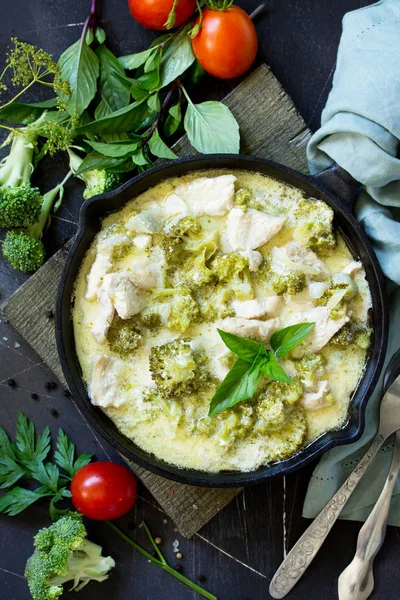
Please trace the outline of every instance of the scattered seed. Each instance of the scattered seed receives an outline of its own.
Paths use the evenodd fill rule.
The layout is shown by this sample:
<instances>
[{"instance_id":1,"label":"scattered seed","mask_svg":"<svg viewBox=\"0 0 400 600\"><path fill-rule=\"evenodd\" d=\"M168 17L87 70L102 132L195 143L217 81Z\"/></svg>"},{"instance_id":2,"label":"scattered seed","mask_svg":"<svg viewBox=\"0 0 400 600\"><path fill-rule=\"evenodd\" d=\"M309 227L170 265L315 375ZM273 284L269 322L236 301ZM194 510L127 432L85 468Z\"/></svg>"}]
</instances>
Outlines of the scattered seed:
<instances>
[{"instance_id":1,"label":"scattered seed","mask_svg":"<svg viewBox=\"0 0 400 600\"><path fill-rule=\"evenodd\" d=\"M169 490L168 492L170 496L173 496L174 495L174 491L173 490Z\"/></svg>"},{"instance_id":2,"label":"scattered seed","mask_svg":"<svg viewBox=\"0 0 400 600\"><path fill-rule=\"evenodd\" d=\"M200 583L202 583L206 582L207 578L203 575L202 574L198 576L197 579Z\"/></svg>"},{"instance_id":3,"label":"scattered seed","mask_svg":"<svg viewBox=\"0 0 400 600\"><path fill-rule=\"evenodd\" d=\"M158 545L160 545L162 542L162 538L160 537L156 537L155 539L155 543Z\"/></svg>"},{"instance_id":4,"label":"scattered seed","mask_svg":"<svg viewBox=\"0 0 400 600\"><path fill-rule=\"evenodd\" d=\"M176 554L176 558L179 560L182 560L183 558L183 556L181 552L179 552Z\"/></svg>"},{"instance_id":5,"label":"scattered seed","mask_svg":"<svg viewBox=\"0 0 400 600\"><path fill-rule=\"evenodd\" d=\"M52 408L51 410L50 408L50 412L52 416L57 417L59 413L58 412L56 409Z\"/></svg>"},{"instance_id":6,"label":"scattered seed","mask_svg":"<svg viewBox=\"0 0 400 600\"><path fill-rule=\"evenodd\" d=\"M198 510L198 505L197 504L193 504L192 506L193 510Z\"/></svg>"},{"instance_id":7,"label":"scattered seed","mask_svg":"<svg viewBox=\"0 0 400 600\"><path fill-rule=\"evenodd\" d=\"M166 524L168 523L168 520L167 519L163 519L163 523Z\"/></svg>"},{"instance_id":8,"label":"scattered seed","mask_svg":"<svg viewBox=\"0 0 400 600\"><path fill-rule=\"evenodd\" d=\"M175 566L175 570L180 573L183 573L183 569L184 570L182 565L178 564Z\"/></svg>"},{"instance_id":9,"label":"scattered seed","mask_svg":"<svg viewBox=\"0 0 400 600\"><path fill-rule=\"evenodd\" d=\"M4 340L2 341L7 342L8 341L8 337L5 336L1 338Z\"/></svg>"},{"instance_id":10,"label":"scattered seed","mask_svg":"<svg viewBox=\"0 0 400 600\"><path fill-rule=\"evenodd\" d=\"M54 318L54 314L52 310L47 310L49 311L46 311L45 315L48 320L52 320Z\"/></svg>"},{"instance_id":11,"label":"scattered seed","mask_svg":"<svg viewBox=\"0 0 400 600\"><path fill-rule=\"evenodd\" d=\"M7 385L12 388L15 388L17 385L15 380L11 378L7 380Z\"/></svg>"},{"instance_id":12,"label":"scattered seed","mask_svg":"<svg viewBox=\"0 0 400 600\"><path fill-rule=\"evenodd\" d=\"M44 384L45 389L49 391L57 388L57 383L53 381L49 381Z\"/></svg>"},{"instance_id":13,"label":"scattered seed","mask_svg":"<svg viewBox=\"0 0 400 600\"><path fill-rule=\"evenodd\" d=\"M31 398L34 400L38 400L39 398L39 397L37 393L31 393Z\"/></svg>"},{"instance_id":14,"label":"scattered seed","mask_svg":"<svg viewBox=\"0 0 400 600\"><path fill-rule=\"evenodd\" d=\"M14 343L14 348L18 349L19 348L21 347L21 344L17 342Z\"/></svg>"}]
</instances>

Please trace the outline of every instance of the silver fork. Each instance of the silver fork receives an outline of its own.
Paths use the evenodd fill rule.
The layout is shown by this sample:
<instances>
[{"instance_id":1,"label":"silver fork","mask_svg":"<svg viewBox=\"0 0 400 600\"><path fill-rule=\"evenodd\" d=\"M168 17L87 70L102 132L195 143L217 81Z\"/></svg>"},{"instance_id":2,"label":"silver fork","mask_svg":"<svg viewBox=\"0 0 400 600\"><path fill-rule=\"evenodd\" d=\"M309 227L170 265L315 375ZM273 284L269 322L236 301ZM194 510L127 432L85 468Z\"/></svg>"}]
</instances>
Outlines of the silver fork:
<instances>
[{"instance_id":1,"label":"silver fork","mask_svg":"<svg viewBox=\"0 0 400 600\"><path fill-rule=\"evenodd\" d=\"M400 377L397 378L382 398L380 409L380 423L377 435L357 466L331 500L315 519L291 550L276 572L271 582L269 590L271 597L279 599L285 597L303 575L322 545L358 483L387 438L395 432L400 429Z\"/></svg>"}]
</instances>

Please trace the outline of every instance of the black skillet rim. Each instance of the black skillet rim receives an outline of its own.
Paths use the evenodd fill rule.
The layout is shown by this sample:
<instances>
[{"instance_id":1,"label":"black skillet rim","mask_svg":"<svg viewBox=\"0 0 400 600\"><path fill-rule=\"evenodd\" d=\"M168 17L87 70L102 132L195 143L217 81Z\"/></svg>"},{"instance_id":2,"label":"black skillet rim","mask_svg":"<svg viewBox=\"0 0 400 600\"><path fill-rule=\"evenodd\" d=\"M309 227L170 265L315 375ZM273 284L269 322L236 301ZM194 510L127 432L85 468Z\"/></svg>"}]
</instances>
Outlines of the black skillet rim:
<instances>
[{"instance_id":1,"label":"black skillet rim","mask_svg":"<svg viewBox=\"0 0 400 600\"><path fill-rule=\"evenodd\" d=\"M57 297L55 330L60 361L68 385L79 409L98 433L123 455L142 467L162 476L181 483L209 487L236 487L260 483L271 477L288 474L306 465L334 446L351 443L359 439L364 429L366 404L378 381L383 364L387 343L388 327L387 304L384 278L375 255L360 225L352 215L351 204L333 194L325 188L319 174L318 183L313 177L304 175L292 169L269 160L240 155L229 155L223 154L186 157L157 166L130 180L116 190L87 200L81 207L78 229L61 276ZM373 341L364 373L353 395L347 424L340 429L325 433L292 457L249 472L228 472L210 473L175 467L145 452L117 430L112 422L101 410L91 404L81 377L79 363L76 355L71 320L71 295L81 261L98 228L90 226L91 211L98 207L102 217L96 216L97 224L105 215L120 209L129 199L124 199L121 205L112 210L104 209L132 189L140 188L131 194L130 198L134 197L165 179L180 174L183 166L184 173L210 169L242 169L267 174L323 199L335 210L336 219L346 221L346 226L356 237L351 239L344 234L350 249L364 262L368 263L367 275L373 300L372 316L374 327ZM362 247L362 252L354 252L357 246Z\"/></svg>"}]
</instances>

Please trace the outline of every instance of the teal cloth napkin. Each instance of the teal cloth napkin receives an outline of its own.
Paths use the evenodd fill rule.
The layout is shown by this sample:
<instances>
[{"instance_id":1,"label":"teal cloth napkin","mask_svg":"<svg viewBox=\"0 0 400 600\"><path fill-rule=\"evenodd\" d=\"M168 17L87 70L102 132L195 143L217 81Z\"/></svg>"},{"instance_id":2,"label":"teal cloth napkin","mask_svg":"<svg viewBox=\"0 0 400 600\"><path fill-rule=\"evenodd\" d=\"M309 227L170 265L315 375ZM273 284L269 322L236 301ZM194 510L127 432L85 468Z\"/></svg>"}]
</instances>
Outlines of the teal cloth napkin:
<instances>
[{"instance_id":1,"label":"teal cloth napkin","mask_svg":"<svg viewBox=\"0 0 400 600\"><path fill-rule=\"evenodd\" d=\"M400 99L400 0L382 0L371 6L345 14L332 90L321 118L321 127L311 138L307 151L311 173L316 173L336 162L364 185L356 203L355 213L372 243L388 282L390 296L390 339L386 362L400 346ZM315 517L331 498L354 468L376 433L382 385L381 380L367 406L365 432L358 442L330 450L323 456L311 477L303 509L303 515L308 518ZM342 513L341 518L362 521L366 519L379 495L389 470L392 455L393 439L381 451L365 475ZM400 479L396 485L389 518L390 524L400 526Z\"/></svg>"}]
</instances>

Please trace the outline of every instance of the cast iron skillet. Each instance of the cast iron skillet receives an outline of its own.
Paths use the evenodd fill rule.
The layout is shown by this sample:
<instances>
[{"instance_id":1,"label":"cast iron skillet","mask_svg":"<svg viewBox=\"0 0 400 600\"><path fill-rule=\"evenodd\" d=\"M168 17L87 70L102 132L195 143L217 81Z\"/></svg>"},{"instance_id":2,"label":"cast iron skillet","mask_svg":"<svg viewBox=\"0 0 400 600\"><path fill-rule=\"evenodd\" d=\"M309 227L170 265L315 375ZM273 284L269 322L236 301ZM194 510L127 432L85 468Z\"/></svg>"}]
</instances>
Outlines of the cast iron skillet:
<instances>
[{"instance_id":1,"label":"cast iron skillet","mask_svg":"<svg viewBox=\"0 0 400 600\"><path fill-rule=\"evenodd\" d=\"M77 233L61 277L57 301L56 320L56 332L59 355L67 383L80 409L93 427L122 454L136 463L162 476L187 484L214 487L235 487L258 483L272 476L286 474L298 469L334 446L356 441L363 433L365 407L379 377L387 344L387 310L383 278L379 265L362 229L352 214L352 204L359 186L350 175L338 167L333 167L314 177L306 176L286 167L266 160L236 155L208 155L181 159L154 168L130 180L117 190L88 200L82 205ZM291 184L304 191L306 195L319 198L325 201L334 209L336 223L354 256L361 260L364 266L372 295L371 323L373 328L373 336L366 369L353 396L346 425L339 430L327 432L291 458L258 469L252 472L222 472L214 474L175 467L145 452L117 430L112 421L98 408L91 404L81 376L81 371L75 349L71 313L74 283L85 254L100 228L103 217L122 208L127 202L167 178L205 169L238 169L261 173Z\"/></svg>"}]
</instances>

